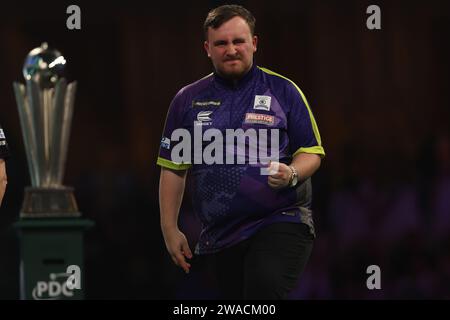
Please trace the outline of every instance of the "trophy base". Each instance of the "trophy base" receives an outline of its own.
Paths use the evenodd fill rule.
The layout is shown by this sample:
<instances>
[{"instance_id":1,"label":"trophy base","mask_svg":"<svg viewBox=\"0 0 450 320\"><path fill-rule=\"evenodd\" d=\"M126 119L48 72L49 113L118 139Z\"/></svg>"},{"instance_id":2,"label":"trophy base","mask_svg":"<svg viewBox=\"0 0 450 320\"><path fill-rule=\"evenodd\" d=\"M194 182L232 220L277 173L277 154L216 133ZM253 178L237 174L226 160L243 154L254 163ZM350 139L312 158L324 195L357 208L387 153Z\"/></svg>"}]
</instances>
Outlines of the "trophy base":
<instances>
[{"instance_id":1,"label":"trophy base","mask_svg":"<svg viewBox=\"0 0 450 320\"><path fill-rule=\"evenodd\" d=\"M47 188L25 187L25 195L20 216L22 218L60 218L65 217L72 218L82 216L78 209L74 194L74 189L70 187L52 188Z\"/></svg>"}]
</instances>

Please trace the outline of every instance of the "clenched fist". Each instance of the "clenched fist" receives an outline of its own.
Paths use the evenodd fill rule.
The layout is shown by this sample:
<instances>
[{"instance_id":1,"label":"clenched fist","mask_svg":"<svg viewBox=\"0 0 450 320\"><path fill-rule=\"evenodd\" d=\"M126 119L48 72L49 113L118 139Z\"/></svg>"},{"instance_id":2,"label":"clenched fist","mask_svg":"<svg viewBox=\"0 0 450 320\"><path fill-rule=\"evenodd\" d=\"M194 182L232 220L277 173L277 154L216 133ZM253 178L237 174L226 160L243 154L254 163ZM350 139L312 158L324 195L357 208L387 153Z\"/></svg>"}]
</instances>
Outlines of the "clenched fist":
<instances>
[{"instance_id":1,"label":"clenched fist","mask_svg":"<svg viewBox=\"0 0 450 320\"><path fill-rule=\"evenodd\" d=\"M270 175L268 177L268 182L269 186L275 189L280 189L285 187L288 186L292 174L292 170L289 167L289 166L283 163L278 162L274 162L272 161L269 166L269 171Z\"/></svg>"}]
</instances>

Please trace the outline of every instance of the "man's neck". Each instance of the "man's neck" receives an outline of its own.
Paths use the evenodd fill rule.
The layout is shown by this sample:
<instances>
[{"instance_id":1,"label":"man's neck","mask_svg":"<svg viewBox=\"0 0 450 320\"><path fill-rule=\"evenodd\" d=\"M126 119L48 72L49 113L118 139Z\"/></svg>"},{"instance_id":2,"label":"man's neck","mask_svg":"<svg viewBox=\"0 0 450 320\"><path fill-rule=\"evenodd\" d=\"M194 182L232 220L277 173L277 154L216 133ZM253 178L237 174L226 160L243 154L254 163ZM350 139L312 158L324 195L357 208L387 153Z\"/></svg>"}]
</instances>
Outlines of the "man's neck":
<instances>
[{"instance_id":1,"label":"man's neck","mask_svg":"<svg viewBox=\"0 0 450 320\"><path fill-rule=\"evenodd\" d=\"M249 73L253 66L253 63L252 63L247 70L238 76L227 76L222 74L216 70L216 73L221 77L226 80L230 81L233 85L234 86L238 85L240 80L242 79Z\"/></svg>"}]
</instances>

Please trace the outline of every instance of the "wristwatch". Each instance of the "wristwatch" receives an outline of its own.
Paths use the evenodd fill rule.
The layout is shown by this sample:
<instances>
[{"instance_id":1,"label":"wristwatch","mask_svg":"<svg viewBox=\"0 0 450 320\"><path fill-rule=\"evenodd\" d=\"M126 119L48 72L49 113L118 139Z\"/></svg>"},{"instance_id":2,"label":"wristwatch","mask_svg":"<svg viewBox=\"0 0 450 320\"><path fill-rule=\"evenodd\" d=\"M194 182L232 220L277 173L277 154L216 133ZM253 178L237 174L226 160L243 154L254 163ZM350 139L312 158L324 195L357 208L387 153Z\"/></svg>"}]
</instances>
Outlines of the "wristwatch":
<instances>
[{"instance_id":1,"label":"wristwatch","mask_svg":"<svg viewBox=\"0 0 450 320\"><path fill-rule=\"evenodd\" d=\"M298 182L298 175L297 171L294 166L289 166L290 170L291 170L291 174L288 186L291 187L295 187Z\"/></svg>"}]
</instances>

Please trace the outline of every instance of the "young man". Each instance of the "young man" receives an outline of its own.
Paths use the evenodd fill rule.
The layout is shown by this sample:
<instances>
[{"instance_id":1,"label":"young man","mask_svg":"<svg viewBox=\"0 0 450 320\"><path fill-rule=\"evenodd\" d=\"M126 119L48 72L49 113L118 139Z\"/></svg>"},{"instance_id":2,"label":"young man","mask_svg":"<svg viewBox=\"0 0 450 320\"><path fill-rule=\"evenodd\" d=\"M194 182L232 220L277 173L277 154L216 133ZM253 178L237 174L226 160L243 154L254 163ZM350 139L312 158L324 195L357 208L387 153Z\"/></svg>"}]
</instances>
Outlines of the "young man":
<instances>
[{"instance_id":1,"label":"young man","mask_svg":"<svg viewBox=\"0 0 450 320\"><path fill-rule=\"evenodd\" d=\"M167 249L175 263L188 273L191 267L189 261L193 256L185 236L178 228L177 221L184 190L187 170L191 171L193 206L202 223L202 230L195 252L199 259L203 259L214 268L223 299L283 299L295 285L310 255L314 234L311 207L311 185L310 178L319 167L324 152L316 123L304 95L294 83L282 76L254 64L253 56L257 49L257 38L254 34L255 19L249 11L238 5L225 5L210 11L204 23L205 37L204 48L214 67L214 73L180 90L171 103L166 122L157 163L161 166L160 193L161 226ZM270 165L271 172L269 176L262 174L261 167L268 166L259 157L256 165L252 160L251 150L261 151L269 146L274 149L278 160ZM236 137L249 137L241 147L228 138L233 130ZM179 156L180 144L187 146ZM214 153L208 142L214 140ZM236 161L235 157L245 159L244 163ZM179 141L181 136L194 138ZM197 146L199 135L202 150Z\"/></svg>"},{"instance_id":2,"label":"young man","mask_svg":"<svg viewBox=\"0 0 450 320\"><path fill-rule=\"evenodd\" d=\"M6 190L7 180L5 161L9 154L8 147L3 129L2 129L0 125L0 207Z\"/></svg>"}]
</instances>

